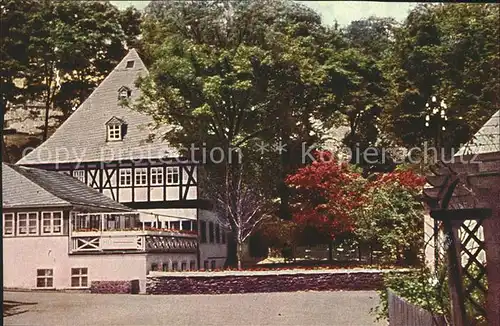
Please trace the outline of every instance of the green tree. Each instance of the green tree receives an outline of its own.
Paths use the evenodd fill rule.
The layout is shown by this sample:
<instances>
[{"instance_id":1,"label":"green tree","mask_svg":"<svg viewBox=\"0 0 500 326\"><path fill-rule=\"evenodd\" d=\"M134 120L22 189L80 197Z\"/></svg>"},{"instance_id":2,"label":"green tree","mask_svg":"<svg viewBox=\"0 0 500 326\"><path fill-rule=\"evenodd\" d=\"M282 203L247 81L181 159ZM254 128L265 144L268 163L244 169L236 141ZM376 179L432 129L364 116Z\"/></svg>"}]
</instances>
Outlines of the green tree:
<instances>
[{"instance_id":1,"label":"green tree","mask_svg":"<svg viewBox=\"0 0 500 326\"><path fill-rule=\"evenodd\" d=\"M422 220L423 212L423 206L418 197L426 180L410 170L378 175L371 180L365 190L363 204L357 209L352 211L355 222L355 233L361 242L381 245L383 249L383 258L386 262L395 263L418 264L423 248L423 224Z\"/></svg>"},{"instance_id":2,"label":"green tree","mask_svg":"<svg viewBox=\"0 0 500 326\"><path fill-rule=\"evenodd\" d=\"M2 112L2 126L5 127L5 114L13 105L24 102L25 88L21 81L24 77L28 66L28 47L29 31L27 31L25 22L33 9L33 1L27 1L21 2L13 0L2 0L0 3L0 33L1 37L0 48L0 56L1 60L0 71L0 109ZM4 138L2 136L2 154L4 161L10 161Z\"/></svg>"},{"instance_id":3,"label":"green tree","mask_svg":"<svg viewBox=\"0 0 500 326\"><path fill-rule=\"evenodd\" d=\"M39 5L39 10L29 19L28 23L31 29L30 44L30 65L29 74L26 78L29 92L33 98L42 99L45 104L45 123L43 135L43 139L47 139L49 113L56 103L66 117L88 96L97 83L105 77L123 56L125 52L123 44L124 34L118 21L119 11L108 2L83 2L63 1L59 2L41 1Z\"/></svg>"},{"instance_id":4,"label":"green tree","mask_svg":"<svg viewBox=\"0 0 500 326\"><path fill-rule=\"evenodd\" d=\"M391 95L388 99L389 108L384 118L386 131L393 134L407 146L421 145L424 141L433 142L435 137L434 133L425 128L425 104L434 96L444 100L448 105L448 118L447 125L442 137L444 141L442 145L446 148L452 148L468 140L498 108L499 81L500 47L498 42L499 14L499 6L495 4L467 4L426 4L417 6L409 15L402 27L395 31L395 42L391 47L391 54L387 60L387 72L392 82Z\"/></svg>"},{"instance_id":5,"label":"green tree","mask_svg":"<svg viewBox=\"0 0 500 326\"><path fill-rule=\"evenodd\" d=\"M347 40L350 47L363 51L364 54L376 59L377 61L380 60L389 54L390 46L394 38L394 33L398 26L397 21L391 17L383 17L381 18L372 16L367 19L360 20L351 22L343 31L343 34Z\"/></svg>"},{"instance_id":6,"label":"green tree","mask_svg":"<svg viewBox=\"0 0 500 326\"><path fill-rule=\"evenodd\" d=\"M1 16L0 14L0 32L1 36L0 49L2 63L0 67L0 104L3 115L10 108L7 103L14 103L22 101L23 90L23 85L19 82L24 76L28 63L28 49L29 31L26 30L26 20L33 8L33 3L29 1L21 2L13 0L9 1L3 0L0 3Z\"/></svg>"},{"instance_id":7,"label":"green tree","mask_svg":"<svg viewBox=\"0 0 500 326\"><path fill-rule=\"evenodd\" d=\"M24 102L28 100L44 102L45 106L45 123L43 129L43 139L47 139L50 110L56 108L62 110L64 119L82 102L125 54L125 41L132 42L137 39L140 19L135 11L130 9L122 13L108 2L42 1L9 1L3 0L2 8L2 107L6 107L9 103Z\"/></svg>"},{"instance_id":8,"label":"green tree","mask_svg":"<svg viewBox=\"0 0 500 326\"><path fill-rule=\"evenodd\" d=\"M316 139L309 134L313 128L309 118L328 117L331 109L328 105L330 98L323 89L328 76L324 65L330 50L325 44L334 47L338 39L335 33L324 28L318 15L306 8L289 1L266 1L260 2L238 1L217 1L213 2L152 2L147 11L144 33L145 49L153 58L149 77L139 81L144 94L138 109L150 114L158 124L168 124L174 127L164 135L171 143L188 148L191 144L222 147L227 154L230 147L239 148L245 161L245 175L260 182L253 183L255 190L269 199L278 195L286 207L287 191L283 181L294 161L301 160L296 150L300 141ZM229 178L233 183L240 179L238 162L225 162L216 166L206 166L209 178L222 184ZM263 140L268 146L280 141L287 151L259 153L254 149ZM236 211L238 193L228 197L224 205ZM230 228L237 234L237 227L234 222ZM232 184L231 189L238 189L237 184ZM266 166L262 161L273 162Z\"/></svg>"}]
</instances>

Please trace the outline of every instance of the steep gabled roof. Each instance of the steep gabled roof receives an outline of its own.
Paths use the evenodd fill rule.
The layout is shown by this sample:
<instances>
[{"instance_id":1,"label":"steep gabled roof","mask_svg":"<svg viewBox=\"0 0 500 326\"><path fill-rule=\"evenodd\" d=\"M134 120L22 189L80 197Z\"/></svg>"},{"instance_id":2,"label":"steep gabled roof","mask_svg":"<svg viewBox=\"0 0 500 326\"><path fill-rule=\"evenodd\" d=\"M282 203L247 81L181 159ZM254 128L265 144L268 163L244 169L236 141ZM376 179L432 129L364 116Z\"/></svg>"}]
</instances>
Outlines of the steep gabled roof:
<instances>
[{"instance_id":1,"label":"steep gabled roof","mask_svg":"<svg viewBox=\"0 0 500 326\"><path fill-rule=\"evenodd\" d=\"M2 204L3 208L43 207L54 206L68 207L72 205L67 201L57 197L21 174L17 172L14 166L2 162Z\"/></svg>"},{"instance_id":2,"label":"steep gabled roof","mask_svg":"<svg viewBox=\"0 0 500 326\"><path fill-rule=\"evenodd\" d=\"M149 126L153 121L151 117L128 108L121 103L117 96L119 89L124 86L131 90L130 102L136 101L140 96L140 91L135 84L138 77L147 75L148 71L136 51L132 49L94 91L64 123L60 126L50 138L30 153L17 162L17 164L26 165L50 163L85 162L95 162L134 159L160 158L177 155L177 151L166 143L156 138L150 139L151 130ZM127 122L127 133L121 142L106 142L106 124L113 116ZM127 61L134 61L133 68L127 68Z\"/></svg>"},{"instance_id":3,"label":"steep gabled roof","mask_svg":"<svg viewBox=\"0 0 500 326\"><path fill-rule=\"evenodd\" d=\"M482 154L500 152L500 109L489 119L473 137L470 141L459 150L455 156Z\"/></svg>"},{"instance_id":4,"label":"steep gabled roof","mask_svg":"<svg viewBox=\"0 0 500 326\"><path fill-rule=\"evenodd\" d=\"M120 125L125 124L125 121L121 120L123 119L118 118L115 116L114 115L111 119L106 122L106 125Z\"/></svg>"},{"instance_id":5,"label":"steep gabled roof","mask_svg":"<svg viewBox=\"0 0 500 326\"><path fill-rule=\"evenodd\" d=\"M56 172L33 168L18 166L2 163L2 191L3 199L2 204L4 208L17 208L56 207L78 207L93 211L131 211L131 209L123 205L116 202L81 182L68 175Z\"/></svg>"}]
</instances>

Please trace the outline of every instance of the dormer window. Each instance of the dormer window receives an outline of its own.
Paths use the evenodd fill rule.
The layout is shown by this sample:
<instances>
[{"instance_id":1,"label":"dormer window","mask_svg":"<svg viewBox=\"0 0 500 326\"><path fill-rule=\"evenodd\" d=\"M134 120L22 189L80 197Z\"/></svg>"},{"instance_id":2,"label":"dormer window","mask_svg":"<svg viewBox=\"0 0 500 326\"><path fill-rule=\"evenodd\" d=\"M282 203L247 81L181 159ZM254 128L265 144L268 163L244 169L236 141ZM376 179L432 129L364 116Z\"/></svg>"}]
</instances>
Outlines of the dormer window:
<instances>
[{"instance_id":1,"label":"dormer window","mask_svg":"<svg viewBox=\"0 0 500 326\"><path fill-rule=\"evenodd\" d=\"M122 86L118 91L118 100L124 100L128 99L131 95L131 91L128 87L124 86Z\"/></svg>"},{"instance_id":2,"label":"dormer window","mask_svg":"<svg viewBox=\"0 0 500 326\"><path fill-rule=\"evenodd\" d=\"M125 122L122 120L114 116L106 123L107 135L107 141L119 141L123 139L124 132L125 126Z\"/></svg>"}]
</instances>

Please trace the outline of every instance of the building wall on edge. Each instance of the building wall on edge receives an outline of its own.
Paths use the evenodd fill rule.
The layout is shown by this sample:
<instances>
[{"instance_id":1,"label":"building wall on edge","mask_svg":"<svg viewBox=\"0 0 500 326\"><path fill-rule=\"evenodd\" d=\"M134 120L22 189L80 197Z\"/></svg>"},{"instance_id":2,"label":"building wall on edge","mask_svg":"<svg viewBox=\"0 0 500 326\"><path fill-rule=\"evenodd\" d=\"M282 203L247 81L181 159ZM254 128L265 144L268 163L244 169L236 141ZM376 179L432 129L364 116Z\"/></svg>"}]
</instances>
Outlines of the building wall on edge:
<instances>
[{"instance_id":1,"label":"building wall on edge","mask_svg":"<svg viewBox=\"0 0 500 326\"><path fill-rule=\"evenodd\" d=\"M55 236L51 237L29 237L3 238L3 245L4 258L3 265L4 287L11 288L36 288L37 274L37 269L53 269L54 289L71 288L71 268L88 268L88 285L93 281L116 281L138 279L145 279L147 271L146 254L120 254L68 255L68 238L63 236Z\"/></svg>"},{"instance_id":2,"label":"building wall on edge","mask_svg":"<svg viewBox=\"0 0 500 326\"><path fill-rule=\"evenodd\" d=\"M216 214L214 212L200 209L199 212L199 219L202 220L207 221L207 243L199 243L200 251L200 268L205 268L205 261L208 261L208 266L210 269L212 265L212 261L215 261L215 267L220 268L224 266L227 256L227 234L226 237L226 244L218 243L210 243L209 238L208 223L211 222L216 223L220 223L217 218Z\"/></svg>"}]
</instances>

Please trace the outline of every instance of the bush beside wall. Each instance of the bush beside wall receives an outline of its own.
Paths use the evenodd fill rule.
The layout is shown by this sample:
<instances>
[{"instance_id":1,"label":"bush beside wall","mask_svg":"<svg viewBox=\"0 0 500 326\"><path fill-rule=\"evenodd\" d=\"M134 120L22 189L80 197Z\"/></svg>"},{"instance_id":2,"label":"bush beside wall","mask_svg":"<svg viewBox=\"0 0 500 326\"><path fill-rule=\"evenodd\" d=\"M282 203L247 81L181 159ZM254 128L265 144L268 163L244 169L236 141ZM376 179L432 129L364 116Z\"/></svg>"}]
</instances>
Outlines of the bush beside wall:
<instances>
[{"instance_id":1,"label":"bush beside wall","mask_svg":"<svg viewBox=\"0 0 500 326\"><path fill-rule=\"evenodd\" d=\"M93 293L100 293L104 294L108 293L123 294L128 294L132 292L132 288L131 281L91 281L90 292Z\"/></svg>"}]
</instances>

